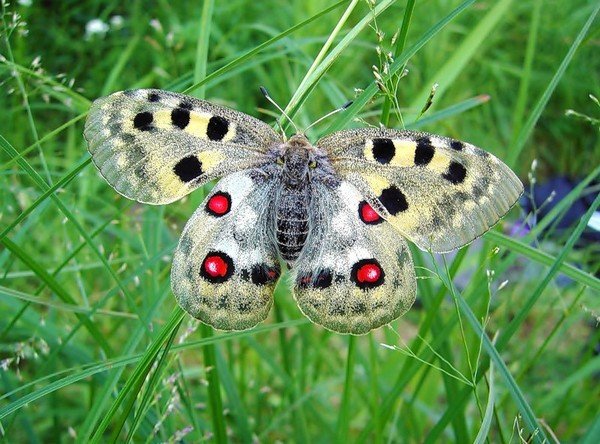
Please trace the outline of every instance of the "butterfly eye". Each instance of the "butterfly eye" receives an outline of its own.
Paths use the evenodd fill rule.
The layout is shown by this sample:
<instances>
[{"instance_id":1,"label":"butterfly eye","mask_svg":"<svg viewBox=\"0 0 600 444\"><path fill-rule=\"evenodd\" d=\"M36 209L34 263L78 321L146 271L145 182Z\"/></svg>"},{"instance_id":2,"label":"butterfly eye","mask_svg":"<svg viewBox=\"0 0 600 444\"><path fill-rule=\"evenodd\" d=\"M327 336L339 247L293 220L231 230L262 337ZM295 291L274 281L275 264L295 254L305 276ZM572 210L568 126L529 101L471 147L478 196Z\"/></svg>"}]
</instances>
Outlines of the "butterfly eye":
<instances>
[{"instance_id":1,"label":"butterfly eye","mask_svg":"<svg viewBox=\"0 0 600 444\"><path fill-rule=\"evenodd\" d=\"M276 164L283 165L285 163L284 158L283 156L278 156L276 162L278 163Z\"/></svg>"},{"instance_id":2,"label":"butterfly eye","mask_svg":"<svg viewBox=\"0 0 600 444\"><path fill-rule=\"evenodd\" d=\"M309 167L309 168L313 169L317 167L317 161L313 159L313 160L310 161L308 165Z\"/></svg>"}]
</instances>

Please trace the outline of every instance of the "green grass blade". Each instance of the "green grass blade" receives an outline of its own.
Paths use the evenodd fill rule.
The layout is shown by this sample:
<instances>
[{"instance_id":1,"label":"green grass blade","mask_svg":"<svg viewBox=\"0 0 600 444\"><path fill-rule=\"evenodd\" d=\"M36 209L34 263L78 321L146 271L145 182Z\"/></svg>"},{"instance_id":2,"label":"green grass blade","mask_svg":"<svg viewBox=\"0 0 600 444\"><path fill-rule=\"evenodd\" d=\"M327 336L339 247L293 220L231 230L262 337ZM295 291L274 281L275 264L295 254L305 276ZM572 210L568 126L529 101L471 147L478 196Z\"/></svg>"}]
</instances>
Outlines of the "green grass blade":
<instances>
[{"instance_id":1,"label":"green grass blade","mask_svg":"<svg viewBox=\"0 0 600 444\"><path fill-rule=\"evenodd\" d=\"M421 37L415 44L401 54L390 67L390 71L389 76L397 73L406 63L411 58L427 43L434 37L457 16L466 9L473 4L475 0L466 0L438 22L425 33ZM344 128L355 116L375 95L379 91L375 81L372 81L359 96L355 98L352 105L343 112L339 114L332 124L328 127L325 133L330 133Z\"/></svg>"},{"instance_id":2,"label":"green grass blade","mask_svg":"<svg viewBox=\"0 0 600 444\"><path fill-rule=\"evenodd\" d=\"M514 0L502 0L495 3L493 7L482 19L478 21L477 25L464 39L459 47L437 72L424 82L424 86L422 90L416 94L414 99L409 106L409 111L414 117L423 106L431 92L431 88L433 84L438 83L438 87L435 94L435 99L439 100L445 92L459 75L468 65L483 44L493 30L509 11Z\"/></svg>"},{"instance_id":3,"label":"green grass blade","mask_svg":"<svg viewBox=\"0 0 600 444\"><path fill-rule=\"evenodd\" d=\"M337 438L337 442L343 443L348 442L350 423L350 407L352 399L355 362L355 344L356 338L353 336L348 336L348 350L346 364L346 370L343 394L337 422L337 430L336 434Z\"/></svg>"},{"instance_id":4,"label":"green grass blade","mask_svg":"<svg viewBox=\"0 0 600 444\"><path fill-rule=\"evenodd\" d=\"M393 54L393 58L395 58L404 51L409 28L416 1L414 0L407 0L407 1L400 31L397 39ZM382 105L381 120L380 118L381 123L384 127L388 127L392 102L391 98L387 94Z\"/></svg>"},{"instance_id":5,"label":"green grass blade","mask_svg":"<svg viewBox=\"0 0 600 444\"><path fill-rule=\"evenodd\" d=\"M49 288L56 293L58 297L66 303L72 305L77 305L75 299L34 259L32 255L28 253L18 245L5 237L1 242L13 255L19 259L35 273L45 284ZM112 355L112 348L105 338L97 328L95 324L86 315L75 312L75 315L86 328L94 339L102 348L107 355Z\"/></svg>"},{"instance_id":6,"label":"green grass blade","mask_svg":"<svg viewBox=\"0 0 600 444\"><path fill-rule=\"evenodd\" d=\"M318 81L327 71L344 50L353 42L361 31L370 24L373 20L390 6L396 0L383 0L377 4L377 6L370 11L350 30L321 62L316 66L313 64L300 84L296 89L285 110L290 117L293 117L302 104L316 85ZM318 57L323 55L320 52L315 62L319 62ZM335 32L340 30L336 27ZM355 5L354 1L350 6Z\"/></svg>"},{"instance_id":7,"label":"green grass blade","mask_svg":"<svg viewBox=\"0 0 600 444\"><path fill-rule=\"evenodd\" d=\"M142 356L133 372L119 393L111 407L98 426L90 441L94 443L102 442L104 439L104 434L113 419L117 419L117 425L112 429L113 433L111 434L114 440L118 436L132 407L139 390L157 358L161 350L177 330L185 314L181 308L176 307L169 320L162 329ZM117 413L123 408L121 417L117 418Z\"/></svg>"},{"instance_id":8,"label":"green grass blade","mask_svg":"<svg viewBox=\"0 0 600 444\"><path fill-rule=\"evenodd\" d=\"M196 56L193 81L197 84L206 77L207 70L208 56L210 37L214 7L214 0L204 0L203 5L201 19L200 21L196 52ZM206 93L204 84L197 89L197 97L204 98Z\"/></svg>"},{"instance_id":9,"label":"green grass blade","mask_svg":"<svg viewBox=\"0 0 600 444\"><path fill-rule=\"evenodd\" d=\"M552 255L503 234L492 230L486 234L486 238L495 242L502 246L531 260L547 266L551 266L557 263L557 258ZM561 272L580 283L587 286L597 291L600 291L600 279L572 265L563 262L559 263L557 272Z\"/></svg>"},{"instance_id":10,"label":"green grass blade","mask_svg":"<svg viewBox=\"0 0 600 444\"><path fill-rule=\"evenodd\" d=\"M340 0L340 1L325 9L296 25L257 46L251 50L208 75L203 79L197 82L185 89L184 93L188 94L194 91L203 85L216 78L221 76L257 54L263 51L278 41L313 22L330 12L347 3L347 0Z\"/></svg>"},{"instance_id":11,"label":"green grass blade","mask_svg":"<svg viewBox=\"0 0 600 444\"><path fill-rule=\"evenodd\" d=\"M600 10L599 4L592 12L578 34L561 63L547 87L535 105L529 113L529 117L521 129L517 138L506 158L505 162L509 167L514 167L520 155L536 124L564 73L571 61L576 51L588 32Z\"/></svg>"},{"instance_id":12,"label":"green grass blade","mask_svg":"<svg viewBox=\"0 0 600 444\"><path fill-rule=\"evenodd\" d=\"M488 383L489 388L488 391L488 398L485 412L482 421L481 426L478 432L474 441L474 444L485 444L487 441L491 426L493 417L495 402L496 393L495 389L494 370L494 365L490 364Z\"/></svg>"},{"instance_id":13,"label":"green grass blade","mask_svg":"<svg viewBox=\"0 0 600 444\"><path fill-rule=\"evenodd\" d=\"M544 278L538 285L510 323L503 331L498 341L498 347L503 348L521 325L543 292L550 282L558 272L567 255L571 250L583 231L594 212L600 205L600 194L598 194L584 215L580 220ZM596 279L596 287L600 281Z\"/></svg>"},{"instance_id":14,"label":"green grass blade","mask_svg":"<svg viewBox=\"0 0 600 444\"><path fill-rule=\"evenodd\" d=\"M548 441L543 429L537 420L537 418L513 376L484 330L484 329L465 300L455 287L451 280L450 276L442 275L444 283L454 296L462 313L477 336L481 338L483 342L483 347L490 358L498 368L500 375L503 379L529 430L532 434L534 441L541 444Z\"/></svg>"}]
</instances>

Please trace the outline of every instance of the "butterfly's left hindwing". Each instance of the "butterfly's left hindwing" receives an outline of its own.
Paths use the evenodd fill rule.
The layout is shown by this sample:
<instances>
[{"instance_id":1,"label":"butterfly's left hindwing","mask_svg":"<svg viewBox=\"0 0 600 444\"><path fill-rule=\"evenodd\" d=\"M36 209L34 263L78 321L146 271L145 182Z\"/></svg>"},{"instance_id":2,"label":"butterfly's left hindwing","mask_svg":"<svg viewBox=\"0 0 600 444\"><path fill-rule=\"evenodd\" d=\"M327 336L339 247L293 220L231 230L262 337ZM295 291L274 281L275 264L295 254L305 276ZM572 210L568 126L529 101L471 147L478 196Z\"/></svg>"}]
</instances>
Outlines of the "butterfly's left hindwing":
<instances>
[{"instance_id":1,"label":"butterfly's left hindwing","mask_svg":"<svg viewBox=\"0 0 600 444\"><path fill-rule=\"evenodd\" d=\"M273 191L271 182L263 181L257 185L249 172L238 172L222 178L187 223L174 256L171 278L173 291L179 303L190 315L220 330L241 330L253 327L266 318L272 303L272 295L280 272L280 268L270 230L269 213Z\"/></svg>"},{"instance_id":2,"label":"butterfly's left hindwing","mask_svg":"<svg viewBox=\"0 0 600 444\"><path fill-rule=\"evenodd\" d=\"M322 185L314 185L311 206L312 228L308 236L306 244L293 268L296 300L303 313L316 323L336 332L359 335L389 323L407 311L414 302L416 294L415 272L407 244L394 228L372 209L352 184L343 180L335 189Z\"/></svg>"},{"instance_id":3,"label":"butterfly's left hindwing","mask_svg":"<svg viewBox=\"0 0 600 444\"><path fill-rule=\"evenodd\" d=\"M264 163L264 153L272 144L280 142L280 138L266 123L245 114L201 100L180 94L154 89L142 89L114 93L93 102L86 122L84 132L93 161L107 182L125 197L144 203L163 204L175 201L212 179Z\"/></svg>"}]
</instances>

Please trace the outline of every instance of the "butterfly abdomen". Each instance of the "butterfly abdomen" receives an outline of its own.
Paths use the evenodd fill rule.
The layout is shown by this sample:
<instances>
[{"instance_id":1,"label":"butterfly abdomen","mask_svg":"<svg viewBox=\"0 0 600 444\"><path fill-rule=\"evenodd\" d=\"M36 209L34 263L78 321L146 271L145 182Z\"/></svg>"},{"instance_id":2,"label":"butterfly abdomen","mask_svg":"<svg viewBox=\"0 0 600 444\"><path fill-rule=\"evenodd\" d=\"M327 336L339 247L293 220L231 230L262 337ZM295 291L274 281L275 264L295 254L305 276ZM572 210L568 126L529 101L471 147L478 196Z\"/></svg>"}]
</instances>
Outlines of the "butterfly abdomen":
<instances>
[{"instance_id":1,"label":"butterfly abdomen","mask_svg":"<svg viewBox=\"0 0 600 444\"><path fill-rule=\"evenodd\" d=\"M282 258L289 263L295 261L298 257L305 243L309 229L309 207L310 201L309 188L302 182L301 186L294 187L284 186L278 197L276 207L276 237L278 250Z\"/></svg>"}]
</instances>

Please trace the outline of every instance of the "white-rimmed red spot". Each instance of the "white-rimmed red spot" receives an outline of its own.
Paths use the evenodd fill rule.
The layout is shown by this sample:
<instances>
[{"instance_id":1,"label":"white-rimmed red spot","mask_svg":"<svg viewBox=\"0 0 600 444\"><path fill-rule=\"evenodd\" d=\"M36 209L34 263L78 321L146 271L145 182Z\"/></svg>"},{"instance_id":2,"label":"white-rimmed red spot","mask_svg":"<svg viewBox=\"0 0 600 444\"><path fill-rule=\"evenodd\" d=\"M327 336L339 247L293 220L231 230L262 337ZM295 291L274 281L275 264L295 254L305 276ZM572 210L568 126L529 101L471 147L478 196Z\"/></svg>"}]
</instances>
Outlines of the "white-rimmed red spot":
<instances>
[{"instance_id":1,"label":"white-rimmed red spot","mask_svg":"<svg viewBox=\"0 0 600 444\"><path fill-rule=\"evenodd\" d=\"M374 210L370 204L365 201L361 201L359 205L358 211L360 220L366 224L377 224L383 222L383 220L379 214Z\"/></svg>"},{"instance_id":2,"label":"white-rimmed red spot","mask_svg":"<svg viewBox=\"0 0 600 444\"><path fill-rule=\"evenodd\" d=\"M218 217L222 216L226 214L230 211L231 207L231 197L229 193L223 192L218 192L211 196L206 205L206 210L211 214Z\"/></svg>"},{"instance_id":3,"label":"white-rimmed red spot","mask_svg":"<svg viewBox=\"0 0 600 444\"><path fill-rule=\"evenodd\" d=\"M364 289L374 288L383 284L385 275L384 270L376 259L362 259L354 264L351 271L351 279L359 288Z\"/></svg>"},{"instance_id":4,"label":"white-rimmed red spot","mask_svg":"<svg viewBox=\"0 0 600 444\"><path fill-rule=\"evenodd\" d=\"M234 269L233 260L226 253L216 251L218 252L210 252L205 258L202 263L200 272L201 276L210 282L215 283L221 283L226 281L233 275Z\"/></svg>"}]
</instances>

